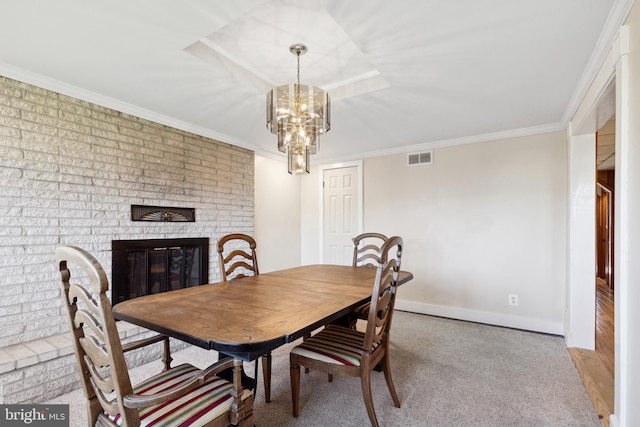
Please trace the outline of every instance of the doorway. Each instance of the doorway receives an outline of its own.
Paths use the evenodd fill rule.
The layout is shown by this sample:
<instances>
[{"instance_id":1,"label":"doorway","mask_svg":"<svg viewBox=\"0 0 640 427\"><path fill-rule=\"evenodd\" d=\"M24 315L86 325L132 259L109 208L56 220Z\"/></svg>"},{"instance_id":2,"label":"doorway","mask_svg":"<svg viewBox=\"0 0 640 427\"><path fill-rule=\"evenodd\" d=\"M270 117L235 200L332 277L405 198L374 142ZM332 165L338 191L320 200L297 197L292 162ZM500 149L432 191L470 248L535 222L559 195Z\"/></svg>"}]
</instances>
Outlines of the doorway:
<instances>
[{"instance_id":1,"label":"doorway","mask_svg":"<svg viewBox=\"0 0 640 427\"><path fill-rule=\"evenodd\" d=\"M597 184L596 201L596 274L599 279L603 281L606 286L613 289L613 216L613 189L601 181L599 176Z\"/></svg>"},{"instance_id":2,"label":"doorway","mask_svg":"<svg viewBox=\"0 0 640 427\"><path fill-rule=\"evenodd\" d=\"M615 114L596 131L596 160L597 166L596 195L596 275L608 285L613 290L613 266L614 256L613 251L615 172Z\"/></svg>"},{"instance_id":3,"label":"doorway","mask_svg":"<svg viewBox=\"0 0 640 427\"><path fill-rule=\"evenodd\" d=\"M615 114L596 132L596 160L597 164L596 201L596 289L596 302L595 351L613 378L615 371L615 347L614 320L615 316L614 293L614 236L615 224L614 220L615 182Z\"/></svg>"}]
</instances>

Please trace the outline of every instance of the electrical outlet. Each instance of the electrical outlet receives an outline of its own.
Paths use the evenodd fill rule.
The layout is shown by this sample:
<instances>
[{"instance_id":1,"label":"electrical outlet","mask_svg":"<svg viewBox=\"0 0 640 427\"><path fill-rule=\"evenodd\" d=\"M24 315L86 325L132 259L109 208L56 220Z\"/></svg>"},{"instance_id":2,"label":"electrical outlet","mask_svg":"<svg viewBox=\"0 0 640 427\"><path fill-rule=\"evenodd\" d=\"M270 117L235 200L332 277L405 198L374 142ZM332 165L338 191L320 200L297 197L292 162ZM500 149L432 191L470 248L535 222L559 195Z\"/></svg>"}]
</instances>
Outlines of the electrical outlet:
<instances>
[{"instance_id":1,"label":"electrical outlet","mask_svg":"<svg viewBox=\"0 0 640 427\"><path fill-rule=\"evenodd\" d=\"M508 297L508 304L512 306L518 306L518 295L513 294L509 294Z\"/></svg>"}]
</instances>

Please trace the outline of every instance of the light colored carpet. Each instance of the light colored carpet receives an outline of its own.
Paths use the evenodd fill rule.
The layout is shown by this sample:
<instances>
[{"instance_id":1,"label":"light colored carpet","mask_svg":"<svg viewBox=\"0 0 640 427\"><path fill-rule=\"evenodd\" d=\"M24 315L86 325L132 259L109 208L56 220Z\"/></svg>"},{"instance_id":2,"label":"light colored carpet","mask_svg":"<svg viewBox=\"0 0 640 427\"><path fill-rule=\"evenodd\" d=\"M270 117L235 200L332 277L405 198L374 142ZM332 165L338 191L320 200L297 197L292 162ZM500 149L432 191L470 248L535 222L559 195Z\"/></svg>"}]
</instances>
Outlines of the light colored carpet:
<instances>
[{"instance_id":1,"label":"light colored carpet","mask_svg":"<svg viewBox=\"0 0 640 427\"><path fill-rule=\"evenodd\" d=\"M572 361L562 337L553 336L396 311L393 322L391 358L394 382L402 403L402 408L394 408L382 372L372 372L373 397L379 422L384 426L561 426L600 427L600 422ZM300 398L301 410L299 419L292 418L288 361L291 344L273 351L272 402L266 405L261 381L255 403L255 422L257 426L370 426L362 398L359 378L336 378L329 384L326 374L316 372L302 373ZM70 403L71 427L87 426L82 392L78 390L47 403ZM203 368L215 359L215 353L192 347L174 354L174 365L186 361ZM161 363L156 362L131 370L133 382L160 371ZM252 368L247 366L247 372L253 374Z\"/></svg>"}]
</instances>

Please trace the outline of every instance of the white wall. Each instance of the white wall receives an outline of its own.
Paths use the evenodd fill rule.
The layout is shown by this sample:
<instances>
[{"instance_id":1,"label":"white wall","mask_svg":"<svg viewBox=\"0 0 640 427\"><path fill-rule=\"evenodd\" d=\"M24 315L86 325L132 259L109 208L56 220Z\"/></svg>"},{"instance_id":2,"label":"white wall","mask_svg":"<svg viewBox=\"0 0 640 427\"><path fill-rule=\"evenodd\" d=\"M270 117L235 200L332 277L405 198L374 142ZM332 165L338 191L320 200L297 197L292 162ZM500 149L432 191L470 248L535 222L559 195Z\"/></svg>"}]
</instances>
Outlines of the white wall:
<instances>
[{"instance_id":1,"label":"white wall","mask_svg":"<svg viewBox=\"0 0 640 427\"><path fill-rule=\"evenodd\" d=\"M302 265L318 264L321 256L320 246L321 226L321 174L321 170L312 162L311 174L301 177L301 187L302 191L301 200L301 222L302 248Z\"/></svg>"},{"instance_id":2,"label":"white wall","mask_svg":"<svg viewBox=\"0 0 640 427\"><path fill-rule=\"evenodd\" d=\"M546 332L563 334L566 275L566 166L567 158L565 133L560 132L541 135L440 149L434 150L434 164L407 168L405 154L364 159L364 230L401 235L406 242L402 268L413 272L416 279L400 289L397 307L401 309ZM303 263L317 262L319 218L319 183L317 175L303 184ZM519 295L519 305L515 307L507 304L509 294Z\"/></svg>"},{"instance_id":3,"label":"white wall","mask_svg":"<svg viewBox=\"0 0 640 427\"><path fill-rule=\"evenodd\" d=\"M567 347L579 347L593 350L595 346L595 306L596 248L595 244L596 204L596 146L595 133L569 137L568 158L568 186L569 190L568 207L568 257L567 316L565 328Z\"/></svg>"},{"instance_id":4,"label":"white wall","mask_svg":"<svg viewBox=\"0 0 640 427\"><path fill-rule=\"evenodd\" d=\"M301 257L301 216L300 177L289 175L286 163L255 155L255 233L260 272L265 273L271 271L300 265Z\"/></svg>"}]
</instances>

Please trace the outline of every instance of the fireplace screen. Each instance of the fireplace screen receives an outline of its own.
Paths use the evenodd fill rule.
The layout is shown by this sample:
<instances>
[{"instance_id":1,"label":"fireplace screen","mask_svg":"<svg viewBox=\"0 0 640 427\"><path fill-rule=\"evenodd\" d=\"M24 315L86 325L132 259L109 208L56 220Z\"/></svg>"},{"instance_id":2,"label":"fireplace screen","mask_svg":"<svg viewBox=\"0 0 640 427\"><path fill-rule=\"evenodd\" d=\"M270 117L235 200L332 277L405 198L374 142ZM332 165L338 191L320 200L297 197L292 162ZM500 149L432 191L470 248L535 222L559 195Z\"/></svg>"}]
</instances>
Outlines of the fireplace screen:
<instances>
[{"instance_id":1,"label":"fireplace screen","mask_svg":"<svg viewBox=\"0 0 640 427\"><path fill-rule=\"evenodd\" d=\"M209 238L192 238L190 239L164 239L126 240L112 241L112 300L113 304L129 299L144 295L153 294L187 287L196 286L208 282L208 256Z\"/></svg>"}]
</instances>

